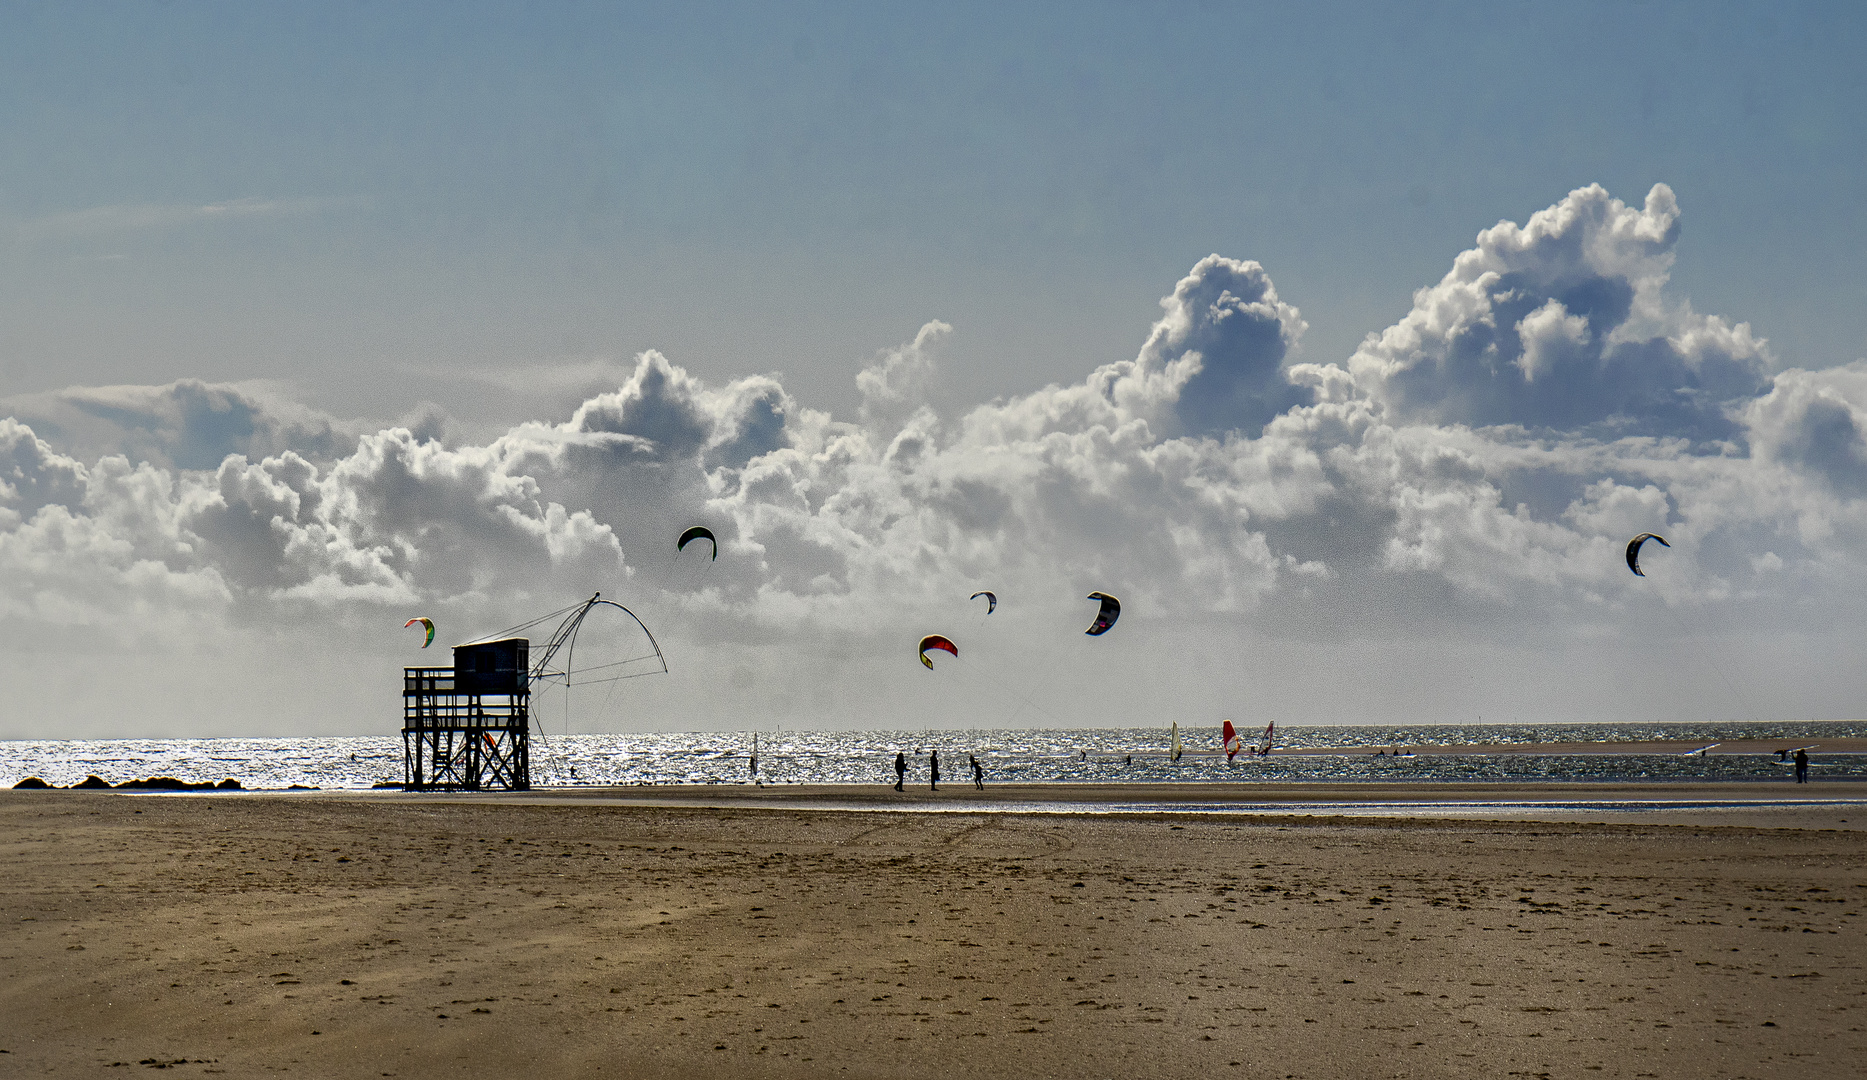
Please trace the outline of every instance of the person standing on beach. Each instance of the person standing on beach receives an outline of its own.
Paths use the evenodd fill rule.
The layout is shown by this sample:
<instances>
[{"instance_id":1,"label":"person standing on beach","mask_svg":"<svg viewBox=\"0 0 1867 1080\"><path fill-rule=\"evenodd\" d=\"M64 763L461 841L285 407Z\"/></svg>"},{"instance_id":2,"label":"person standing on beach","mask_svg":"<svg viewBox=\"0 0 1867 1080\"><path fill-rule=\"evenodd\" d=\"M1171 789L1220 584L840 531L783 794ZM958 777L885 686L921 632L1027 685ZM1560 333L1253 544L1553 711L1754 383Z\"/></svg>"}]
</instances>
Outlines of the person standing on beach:
<instances>
[{"instance_id":1,"label":"person standing on beach","mask_svg":"<svg viewBox=\"0 0 1867 1080\"><path fill-rule=\"evenodd\" d=\"M1801 784L1808 782L1808 774L1809 760L1805 749L1798 749L1795 754L1795 773L1796 783Z\"/></svg>"},{"instance_id":2,"label":"person standing on beach","mask_svg":"<svg viewBox=\"0 0 1867 1080\"><path fill-rule=\"evenodd\" d=\"M938 757L937 750L930 751L931 785L931 789L937 792L938 788L937 786L940 778Z\"/></svg>"},{"instance_id":3,"label":"person standing on beach","mask_svg":"<svg viewBox=\"0 0 1867 1080\"><path fill-rule=\"evenodd\" d=\"M897 774L897 782L895 786L895 791L904 791L904 781L907 768L904 752L898 752L895 764L895 770Z\"/></svg>"},{"instance_id":4,"label":"person standing on beach","mask_svg":"<svg viewBox=\"0 0 1867 1080\"><path fill-rule=\"evenodd\" d=\"M969 760L976 788L981 791L984 790L983 776L983 769L977 761L975 755L969 755Z\"/></svg>"}]
</instances>

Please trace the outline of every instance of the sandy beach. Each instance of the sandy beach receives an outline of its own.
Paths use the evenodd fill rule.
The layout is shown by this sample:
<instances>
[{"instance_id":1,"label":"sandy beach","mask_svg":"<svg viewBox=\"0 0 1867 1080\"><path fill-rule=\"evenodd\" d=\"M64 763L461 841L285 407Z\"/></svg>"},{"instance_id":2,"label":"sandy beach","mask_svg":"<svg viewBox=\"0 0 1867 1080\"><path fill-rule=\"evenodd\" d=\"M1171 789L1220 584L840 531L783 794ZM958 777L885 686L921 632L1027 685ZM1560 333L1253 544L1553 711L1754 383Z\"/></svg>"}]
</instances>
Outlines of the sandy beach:
<instances>
[{"instance_id":1,"label":"sandy beach","mask_svg":"<svg viewBox=\"0 0 1867 1080\"><path fill-rule=\"evenodd\" d=\"M1640 806L1640 788L1612 790L1253 786L1254 816L1197 812L1230 792L1054 786L947 793L783 788L536 792L525 795L0 793L7 935L0 949L0 1075L91 1075L120 1066L239 1076L996 1077L1817 1077L1850 1075L1867 1049L1862 794L1854 784L1668 786L1673 806ZM1173 803L1187 813L1080 813L1084 806ZM1564 816L1564 800L1624 808ZM1331 808L1349 804L1387 807L1349 817Z\"/></svg>"}]
</instances>

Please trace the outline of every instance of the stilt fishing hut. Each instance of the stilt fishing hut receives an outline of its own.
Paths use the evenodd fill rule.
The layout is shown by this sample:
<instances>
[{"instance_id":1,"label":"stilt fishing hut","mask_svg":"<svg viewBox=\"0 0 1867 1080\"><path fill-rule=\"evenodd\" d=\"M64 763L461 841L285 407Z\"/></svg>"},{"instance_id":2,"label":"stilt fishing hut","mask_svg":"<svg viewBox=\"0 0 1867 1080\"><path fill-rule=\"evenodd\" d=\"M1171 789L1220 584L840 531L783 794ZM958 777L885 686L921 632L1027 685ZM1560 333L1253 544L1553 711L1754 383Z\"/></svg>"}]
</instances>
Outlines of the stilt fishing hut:
<instances>
[{"instance_id":1,"label":"stilt fishing hut","mask_svg":"<svg viewBox=\"0 0 1867 1080\"><path fill-rule=\"evenodd\" d=\"M498 637L455 646L453 668L404 668L405 789L410 790L530 790L529 737L533 688L562 687L567 709L570 687L608 684L669 670L655 636L629 608L596 594L587 600L504 631ZM640 628L640 653L572 669L578 637L588 615L598 607L615 608ZM530 640L516 634L561 617L561 621L535 659L530 654ZM564 664L552 666L561 652Z\"/></svg>"},{"instance_id":2,"label":"stilt fishing hut","mask_svg":"<svg viewBox=\"0 0 1867 1080\"><path fill-rule=\"evenodd\" d=\"M530 718L529 641L522 637L455 646L453 668L405 668L404 693L405 788L409 790L528 790L530 786L529 731Z\"/></svg>"}]
</instances>

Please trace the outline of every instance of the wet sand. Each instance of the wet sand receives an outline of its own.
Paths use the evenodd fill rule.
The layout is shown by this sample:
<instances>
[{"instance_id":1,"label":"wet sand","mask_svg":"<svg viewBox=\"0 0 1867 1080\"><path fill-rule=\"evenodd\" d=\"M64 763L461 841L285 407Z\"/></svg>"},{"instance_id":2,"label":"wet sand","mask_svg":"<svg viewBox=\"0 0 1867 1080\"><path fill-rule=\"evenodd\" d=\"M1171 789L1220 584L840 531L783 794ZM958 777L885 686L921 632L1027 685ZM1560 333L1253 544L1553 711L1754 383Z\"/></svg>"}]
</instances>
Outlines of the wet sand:
<instances>
[{"instance_id":1,"label":"wet sand","mask_svg":"<svg viewBox=\"0 0 1867 1080\"><path fill-rule=\"evenodd\" d=\"M987 791L997 807L966 805L978 792L868 789L645 789L494 796L0 792L5 940L0 946L0 1075L90 1075L118 1064L237 1076L742 1076L1733 1077L1850 1075L1867 1049L1867 949L1859 924L1867 896L1858 784L1663 786L1676 805L1628 811L1633 823L1593 825L1534 808L1595 791L1566 786L1239 785L1283 815L1011 813L1009 807L1213 802L1212 789L1047 786ZM1460 802L1481 816L1527 807L1556 821L1492 821L1407 815ZM1383 804L1388 817L1332 815L1331 806Z\"/></svg>"},{"instance_id":2,"label":"wet sand","mask_svg":"<svg viewBox=\"0 0 1867 1080\"><path fill-rule=\"evenodd\" d=\"M1347 782L989 784L977 791L970 782L950 783L934 793L924 780L899 794L886 785L719 785L559 788L528 792L405 797L546 805L576 804L703 809L776 808L817 811L940 813L1011 813L1062 816L1148 816L1166 813L1220 817L1267 816L1497 820L1867 830L1867 782L1841 781L1796 785L1787 774L1776 782L1448 783Z\"/></svg>"}]
</instances>

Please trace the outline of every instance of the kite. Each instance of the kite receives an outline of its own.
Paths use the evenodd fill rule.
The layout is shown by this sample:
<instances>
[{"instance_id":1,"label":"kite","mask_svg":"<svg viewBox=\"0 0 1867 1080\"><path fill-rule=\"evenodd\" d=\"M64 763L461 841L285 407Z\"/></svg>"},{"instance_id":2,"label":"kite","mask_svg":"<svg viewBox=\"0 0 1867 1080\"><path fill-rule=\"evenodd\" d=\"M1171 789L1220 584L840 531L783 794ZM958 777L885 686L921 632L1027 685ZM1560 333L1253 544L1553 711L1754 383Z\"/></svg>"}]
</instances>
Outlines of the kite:
<instances>
[{"instance_id":1,"label":"kite","mask_svg":"<svg viewBox=\"0 0 1867 1080\"><path fill-rule=\"evenodd\" d=\"M1103 592L1092 592L1087 598L1101 601L1099 613L1091 626L1084 632L1090 636L1098 636L1107 632L1115 623L1120 616L1121 604L1117 599Z\"/></svg>"},{"instance_id":2,"label":"kite","mask_svg":"<svg viewBox=\"0 0 1867 1080\"><path fill-rule=\"evenodd\" d=\"M426 636L422 649L431 645L435 634L435 627L433 621L426 617L416 617L405 623L405 629L420 623L425 628Z\"/></svg>"},{"instance_id":3,"label":"kite","mask_svg":"<svg viewBox=\"0 0 1867 1080\"><path fill-rule=\"evenodd\" d=\"M930 671L934 666L931 660L926 654L931 650L938 650L948 652L957 658L959 654L957 647L950 639L941 635L929 635L920 640L918 652L920 660Z\"/></svg>"},{"instance_id":4,"label":"kite","mask_svg":"<svg viewBox=\"0 0 1867 1080\"><path fill-rule=\"evenodd\" d=\"M717 561L718 547L717 540L712 532L706 526L693 526L684 531L680 536L677 542L677 552L681 551L691 541L703 538L709 541L712 545L712 559Z\"/></svg>"},{"instance_id":5,"label":"kite","mask_svg":"<svg viewBox=\"0 0 1867 1080\"><path fill-rule=\"evenodd\" d=\"M1630 541L1626 549L1626 561L1631 571L1637 576L1645 576L1638 564L1638 557L1643 544L1648 540L1652 540L1669 549L1670 545L1663 537L1650 533L1644 533L1637 536Z\"/></svg>"},{"instance_id":6,"label":"kite","mask_svg":"<svg viewBox=\"0 0 1867 1080\"><path fill-rule=\"evenodd\" d=\"M975 600L982 596L988 599L988 615L994 613L996 606L996 596L994 592L990 591L981 591L973 594L968 600Z\"/></svg>"}]
</instances>

